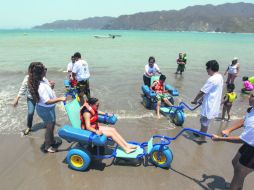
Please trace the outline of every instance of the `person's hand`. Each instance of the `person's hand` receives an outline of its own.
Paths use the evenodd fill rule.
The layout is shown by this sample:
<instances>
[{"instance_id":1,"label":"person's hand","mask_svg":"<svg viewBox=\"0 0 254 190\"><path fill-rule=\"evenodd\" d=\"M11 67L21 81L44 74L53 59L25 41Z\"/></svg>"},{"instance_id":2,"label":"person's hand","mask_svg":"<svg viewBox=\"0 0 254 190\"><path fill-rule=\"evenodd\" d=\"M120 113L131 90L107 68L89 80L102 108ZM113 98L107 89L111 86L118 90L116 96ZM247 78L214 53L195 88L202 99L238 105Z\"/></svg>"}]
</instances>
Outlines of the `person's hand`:
<instances>
[{"instance_id":1,"label":"person's hand","mask_svg":"<svg viewBox=\"0 0 254 190\"><path fill-rule=\"evenodd\" d=\"M66 97L64 96L59 98L61 102L62 101L66 101Z\"/></svg>"},{"instance_id":2,"label":"person's hand","mask_svg":"<svg viewBox=\"0 0 254 190\"><path fill-rule=\"evenodd\" d=\"M230 132L228 130L224 130L221 132L222 136L229 136Z\"/></svg>"},{"instance_id":3,"label":"person's hand","mask_svg":"<svg viewBox=\"0 0 254 190\"><path fill-rule=\"evenodd\" d=\"M195 104L199 103L195 100L192 100L194 101L191 101L191 104L197 105Z\"/></svg>"},{"instance_id":4,"label":"person's hand","mask_svg":"<svg viewBox=\"0 0 254 190\"><path fill-rule=\"evenodd\" d=\"M16 98L13 103L13 107L16 107L18 104L18 98Z\"/></svg>"},{"instance_id":5,"label":"person's hand","mask_svg":"<svg viewBox=\"0 0 254 190\"><path fill-rule=\"evenodd\" d=\"M219 141L220 140L220 136L213 134L212 136L212 140L215 141Z\"/></svg>"},{"instance_id":6,"label":"person's hand","mask_svg":"<svg viewBox=\"0 0 254 190\"><path fill-rule=\"evenodd\" d=\"M103 134L100 130L96 130L96 134L100 136L101 135Z\"/></svg>"}]
</instances>

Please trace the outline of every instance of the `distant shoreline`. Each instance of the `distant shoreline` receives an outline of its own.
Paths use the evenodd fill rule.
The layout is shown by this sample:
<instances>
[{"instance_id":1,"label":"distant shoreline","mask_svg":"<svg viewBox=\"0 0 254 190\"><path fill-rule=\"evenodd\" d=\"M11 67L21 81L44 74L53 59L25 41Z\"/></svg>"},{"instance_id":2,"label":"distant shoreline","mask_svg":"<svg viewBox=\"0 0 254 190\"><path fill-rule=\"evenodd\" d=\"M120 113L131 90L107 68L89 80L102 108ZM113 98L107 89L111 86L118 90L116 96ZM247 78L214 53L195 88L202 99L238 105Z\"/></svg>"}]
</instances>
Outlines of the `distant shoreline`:
<instances>
[{"instance_id":1,"label":"distant shoreline","mask_svg":"<svg viewBox=\"0 0 254 190\"><path fill-rule=\"evenodd\" d=\"M76 29L67 28L65 29L39 29L31 28L28 28L24 29L0 29L0 33L2 31L6 32L11 31L13 32L16 31L24 32L35 31L55 32L64 31L72 31L76 32L83 31L109 31L129 32L127 31L134 32L166 32L187 33L203 33L220 34L242 34L253 35L254 33L238 32L225 32L207 31L181 31L163 30L131 30L111 29L82 29L84 28Z\"/></svg>"}]
</instances>

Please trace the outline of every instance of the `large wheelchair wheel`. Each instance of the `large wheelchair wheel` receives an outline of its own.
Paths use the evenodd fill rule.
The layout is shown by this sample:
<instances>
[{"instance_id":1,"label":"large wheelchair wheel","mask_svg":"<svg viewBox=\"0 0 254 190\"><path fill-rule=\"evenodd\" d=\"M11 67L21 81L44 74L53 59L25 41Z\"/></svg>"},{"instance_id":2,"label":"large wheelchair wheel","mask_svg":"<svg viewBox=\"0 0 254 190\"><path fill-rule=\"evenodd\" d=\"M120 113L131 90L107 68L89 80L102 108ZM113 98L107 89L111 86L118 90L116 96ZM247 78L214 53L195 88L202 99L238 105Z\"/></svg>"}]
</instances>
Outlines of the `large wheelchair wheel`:
<instances>
[{"instance_id":1,"label":"large wheelchair wheel","mask_svg":"<svg viewBox=\"0 0 254 190\"><path fill-rule=\"evenodd\" d=\"M174 114L172 119L174 124L178 126L182 126L184 122L185 117L184 116L184 112L181 110L176 110Z\"/></svg>"},{"instance_id":2,"label":"large wheelchair wheel","mask_svg":"<svg viewBox=\"0 0 254 190\"><path fill-rule=\"evenodd\" d=\"M89 166L91 161L91 157L89 152L86 150L74 148L70 150L67 155L67 162L70 168L71 168L78 171L82 171L86 170Z\"/></svg>"},{"instance_id":3,"label":"large wheelchair wheel","mask_svg":"<svg viewBox=\"0 0 254 190\"><path fill-rule=\"evenodd\" d=\"M169 168L171 163L173 160L173 155L170 149L166 146L163 147L161 151L160 149L161 145L155 145L152 149L150 153L150 160L154 165L159 167L162 168Z\"/></svg>"}]
</instances>

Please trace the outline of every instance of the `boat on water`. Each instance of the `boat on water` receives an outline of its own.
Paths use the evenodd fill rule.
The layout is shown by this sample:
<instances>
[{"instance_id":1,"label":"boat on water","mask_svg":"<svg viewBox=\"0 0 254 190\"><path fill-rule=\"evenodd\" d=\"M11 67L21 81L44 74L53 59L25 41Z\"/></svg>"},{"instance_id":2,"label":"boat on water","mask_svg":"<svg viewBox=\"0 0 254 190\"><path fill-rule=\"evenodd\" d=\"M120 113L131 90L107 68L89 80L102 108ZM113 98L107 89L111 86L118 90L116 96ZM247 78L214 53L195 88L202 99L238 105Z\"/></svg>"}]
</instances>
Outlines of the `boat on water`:
<instances>
[{"instance_id":1,"label":"boat on water","mask_svg":"<svg viewBox=\"0 0 254 190\"><path fill-rule=\"evenodd\" d=\"M109 35L94 35L95 38L99 39L103 39L108 38L109 39L113 39L117 37L121 37L121 35L107 34Z\"/></svg>"}]
</instances>

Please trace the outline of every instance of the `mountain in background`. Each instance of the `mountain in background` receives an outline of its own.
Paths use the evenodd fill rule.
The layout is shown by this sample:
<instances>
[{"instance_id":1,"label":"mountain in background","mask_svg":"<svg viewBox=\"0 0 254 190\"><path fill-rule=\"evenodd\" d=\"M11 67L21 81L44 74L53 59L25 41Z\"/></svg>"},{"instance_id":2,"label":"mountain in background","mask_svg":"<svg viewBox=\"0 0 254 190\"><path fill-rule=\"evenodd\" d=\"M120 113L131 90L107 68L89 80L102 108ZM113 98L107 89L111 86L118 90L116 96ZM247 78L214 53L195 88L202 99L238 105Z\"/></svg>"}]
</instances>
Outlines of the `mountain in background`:
<instances>
[{"instance_id":1,"label":"mountain in background","mask_svg":"<svg viewBox=\"0 0 254 190\"><path fill-rule=\"evenodd\" d=\"M187 7L178 11L174 10L166 11L159 11L139 13L131 15L123 15L116 18L110 17L98 17L90 18L78 21L73 20L65 21L57 21L39 26L34 27L36 28L45 29L63 29L68 28L77 29L75 28L84 29L99 29L122 30L153 30L176 31L191 31L210 32L214 31L219 32L229 32L250 33L254 33L254 4L248 3L228 3L216 6L210 5L199 6L201 5Z\"/></svg>"},{"instance_id":2,"label":"mountain in background","mask_svg":"<svg viewBox=\"0 0 254 190\"><path fill-rule=\"evenodd\" d=\"M38 26L33 27L36 29L101 29L108 23L112 22L115 18L113 17L91 17L93 18L89 18L81 20L60 20L50 23L48 23Z\"/></svg>"}]
</instances>

